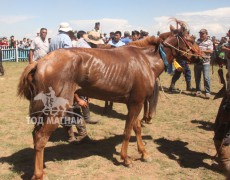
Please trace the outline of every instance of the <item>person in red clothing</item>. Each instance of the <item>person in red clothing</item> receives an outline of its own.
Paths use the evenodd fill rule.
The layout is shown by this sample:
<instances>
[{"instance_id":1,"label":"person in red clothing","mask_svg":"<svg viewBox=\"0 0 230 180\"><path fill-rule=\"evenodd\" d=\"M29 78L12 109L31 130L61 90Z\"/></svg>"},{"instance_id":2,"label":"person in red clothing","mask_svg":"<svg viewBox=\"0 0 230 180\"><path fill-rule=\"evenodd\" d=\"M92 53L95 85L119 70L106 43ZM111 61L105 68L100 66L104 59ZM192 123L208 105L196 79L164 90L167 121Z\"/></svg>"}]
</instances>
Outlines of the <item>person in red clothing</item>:
<instances>
[{"instance_id":1,"label":"person in red clothing","mask_svg":"<svg viewBox=\"0 0 230 180\"><path fill-rule=\"evenodd\" d=\"M9 45L6 37L3 37L0 43L1 46L8 46Z\"/></svg>"}]
</instances>

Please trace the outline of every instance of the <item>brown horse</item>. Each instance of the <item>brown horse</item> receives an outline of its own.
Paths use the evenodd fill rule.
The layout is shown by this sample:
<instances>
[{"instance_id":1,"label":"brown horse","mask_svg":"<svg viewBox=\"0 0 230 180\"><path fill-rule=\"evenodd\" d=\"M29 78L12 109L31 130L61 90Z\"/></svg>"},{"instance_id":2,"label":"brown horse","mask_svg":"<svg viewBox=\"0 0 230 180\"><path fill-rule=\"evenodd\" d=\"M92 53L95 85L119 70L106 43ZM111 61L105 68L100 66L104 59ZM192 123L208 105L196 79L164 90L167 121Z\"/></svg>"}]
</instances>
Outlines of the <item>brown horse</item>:
<instances>
[{"instance_id":1,"label":"brown horse","mask_svg":"<svg viewBox=\"0 0 230 180\"><path fill-rule=\"evenodd\" d=\"M137 42L139 45L128 46L112 49L87 49L81 48L59 49L48 54L41 59L36 63L31 64L26 67L21 77L18 88L18 95L25 97L30 101L30 116L34 118L44 118L44 124L36 124L33 132L33 136L35 152L35 166L33 179L43 179L43 166L44 148L51 134L58 126L58 121L52 121L52 117L56 119L58 117L62 118L62 113L45 115L42 111L44 104L40 101L34 100L34 97L41 92L48 94L51 86L57 97L61 97L69 101L69 106L73 105L73 97L76 90L78 94L98 99L124 103L127 105L128 113L124 131L124 137L120 154L126 166L130 166L132 162L127 153L128 143L133 129L136 135L138 150L141 154L144 161L148 161L152 159L145 150L141 135L141 127L140 122L137 118L143 106L144 101L152 96L156 78L164 71L165 67L161 54L158 47L162 42L168 63L172 62L173 59L180 56L193 62L201 55L198 46L187 32L182 29L176 29L170 26L171 32L162 34L160 38L150 37L144 40Z\"/></svg>"}]
</instances>

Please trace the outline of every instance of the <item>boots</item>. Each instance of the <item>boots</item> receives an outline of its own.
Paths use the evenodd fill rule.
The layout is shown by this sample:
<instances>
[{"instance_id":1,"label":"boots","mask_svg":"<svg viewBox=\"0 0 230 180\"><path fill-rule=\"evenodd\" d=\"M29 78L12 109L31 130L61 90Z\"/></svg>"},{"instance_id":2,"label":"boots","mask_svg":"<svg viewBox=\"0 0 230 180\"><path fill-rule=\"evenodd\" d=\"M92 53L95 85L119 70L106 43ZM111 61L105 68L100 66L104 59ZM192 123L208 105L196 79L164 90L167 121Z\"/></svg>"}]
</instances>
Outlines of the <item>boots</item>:
<instances>
[{"instance_id":1,"label":"boots","mask_svg":"<svg viewBox=\"0 0 230 180\"><path fill-rule=\"evenodd\" d=\"M75 142L73 141L77 141L76 140L74 133L73 128L72 126L67 126L63 125L63 127L67 133L68 135L68 140L66 140L70 143Z\"/></svg>"},{"instance_id":2,"label":"boots","mask_svg":"<svg viewBox=\"0 0 230 180\"><path fill-rule=\"evenodd\" d=\"M192 91L193 90L191 84L190 80L188 83L186 80L186 90L188 91Z\"/></svg>"},{"instance_id":3,"label":"boots","mask_svg":"<svg viewBox=\"0 0 230 180\"><path fill-rule=\"evenodd\" d=\"M175 88L175 83L171 82L171 84L169 88L170 93L171 92L175 92L174 93L178 92L178 89Z\"/></svg>"},{"instance_id":4,"label":"boots","mask_svg":"<svg viewBox=\"0 0 230 180\"><path fill-rule=\"evenodd\" d=\"M169 88L170 91L175 90L177 90L175 88L175 84L173 83L172 82Z\"/></svg>"},{"instance_id":5,"label":"boots","mask_svg":"<svg viewBox=\"0 0 230 180\"><path fill-rule=\"evenodd\" d=\"M92 120L90 116L89 103L87 107L81 107L83 116L86 123L93 124L95 124L99 121L95 120Z\"/></svg>"}]
</instances>

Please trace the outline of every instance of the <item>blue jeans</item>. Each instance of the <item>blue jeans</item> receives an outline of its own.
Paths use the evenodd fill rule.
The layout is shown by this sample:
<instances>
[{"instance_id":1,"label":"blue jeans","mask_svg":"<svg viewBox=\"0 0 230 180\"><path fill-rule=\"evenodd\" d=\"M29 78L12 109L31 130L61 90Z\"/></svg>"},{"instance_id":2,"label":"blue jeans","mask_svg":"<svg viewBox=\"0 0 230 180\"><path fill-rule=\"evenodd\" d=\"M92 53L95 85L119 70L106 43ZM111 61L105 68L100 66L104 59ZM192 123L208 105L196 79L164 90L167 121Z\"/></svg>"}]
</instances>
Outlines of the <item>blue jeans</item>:
<instances>
[{"instance_id":1,"label":"blue jeans","mask_svg":"<svg viewBox=\"0 0 230 180\"><path fill-rule=\"evenodd\" d=\"M210 64L206 64L198 63L200 64L195 64L194 67L195 82L196 84L196 91L201 91L201 73L203 72L204 83L205 93L210 93Z\"/></svg>"},{"instance_id":2,"label":"blue jeans","mask_svg":"<svg viewBox=\"0 0 230 180\"><path fill-rule=\"evenodd\" d=\"M179 63L184 70L183 72L186 82L189 83L191 82L191 71L189 67L189 66L186 61L182 60L184 61L179 62ZM175 70L175 72L172 78L172 83L175 84L176 82L180 77L182 73L182 71Z\"/></svg>"}]
</instances>

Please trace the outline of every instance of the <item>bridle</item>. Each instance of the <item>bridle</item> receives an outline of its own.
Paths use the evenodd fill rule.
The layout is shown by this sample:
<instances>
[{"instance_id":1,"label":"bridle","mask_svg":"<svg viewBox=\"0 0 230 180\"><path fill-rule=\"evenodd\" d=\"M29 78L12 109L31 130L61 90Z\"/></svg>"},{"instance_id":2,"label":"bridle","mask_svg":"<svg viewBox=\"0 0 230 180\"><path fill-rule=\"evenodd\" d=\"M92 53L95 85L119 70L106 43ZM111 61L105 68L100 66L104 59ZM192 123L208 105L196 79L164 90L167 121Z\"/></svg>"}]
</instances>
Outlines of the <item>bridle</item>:
<instances>
[{"instance_id":1,"label":"bridle","mask_svg":"<svg viewBox=\"0 0 230 180\"><path fill-rule=\"evenodd\" d=\"M175 52L178 52L183 53L179 56L192 56L204 58L205 57L201 55L201 53L189 45L188 41L183 37L179 36L181 35L176 35L176 36L178 43L177 42L178 46L179 47L176 47L171 44L167 42L163 41L162 44L167 47L167 46L175 50L177 51ZM185 50L181 50L179 49L180 45L180 38L185 45L186 45L187 49ZM192 51L196 53L198 55L195 55L191 53L188 52Z\"/></svg>"}]
</instances>

